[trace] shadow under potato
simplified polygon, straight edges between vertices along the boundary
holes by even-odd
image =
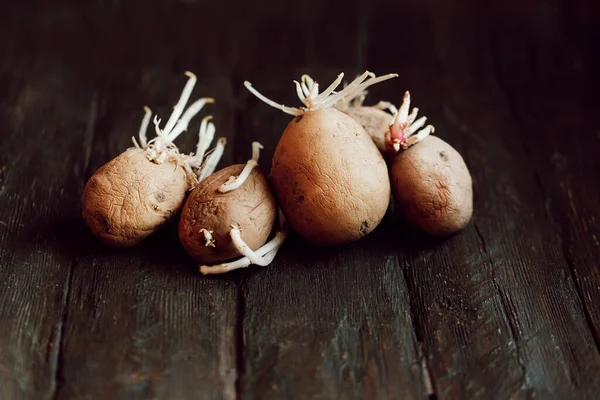
[[[355,258],[366,259],[381,259],[382,256],[413,252],[434,250],[449,239],[448,237],[435,237],[415,229],[400,213],[395,212],[390,209],[376,229],[362,239],[343,245],[324,247],[318,246],[301,237],[293,231],[289,233],[288,238],[271,264],[265,267],[252,266],[227,274],[238,277],[245,277],[259,269],[276,268],[284,271],[291,268],[308,271],[309,270],[344,268],[340,261],[344,260],[348,261]]]
[[[195,273],[200,275],[196,267],[195,271],[191,268],[183,268],[187,265],[195,265],[193,259],[188,256],[179,242],[177,232],[177,219],[171,221],[144,240],[136,245],[124,248],[113,248],[105,245],[93,235],[80,217],[73,220],[73,228],[65,231],[57,237],[57,246],[78,259],[90,258],[100,263],[111,263],[116,258],[128,260],[128,264],[137,265],[151,273],[185,275]]]
[[[396,203],[388,212],[378,228],[379,232],[383,232],[382,244],[387,250],[391,247],[397,251],[407,252],[414,251],[432,250],[448,240],[453,236],[434,236],[418,229],[411,224],[400,210]]]
[[[6,229],[13,231],[9,236],[10,243],[7,247],[11,248],[14,254],[30,254],[36,251],[36,249],[46,249],[51,253],[56,254],[61,259],[72,259],[85,253],[85,250],[88,246],[88,234],[91,239],[91,234],[80,217],[72,215],[64,216],[53,214],[48,216],[36,215],[26,225],[16,226],[7,225]]]
[[[292,268],[310,269],[337,265],[338,256],[342,254],[350,255],[354,254],[375,253],[382,255],[434,249],[447,240],[447,237],[435,237],[422,232],[413,227],[393,205],[376,229],[360,240],[340,246],[322,247],[312,244],[291,230],[286,241],[273,262],[268,267],[252,266],[220,275],[202,276],[198,270],[200,263],[186,253],[178,238],[178,218],[174,219],[140,243],[131,247],[119,249],[109,247],[101,243],[89,230],[78,214],[63,218],[56,217],[50,220],[36,221],[13,238],[21,245],[26,244],[26,248],[21,247],[21,251],[29,252],[47,242],[59,253],[61,258],[85,258],[89,257],[99,260],[125,256],[131,260],[138,260],[140,264],[156,273],[194,275],[206,279],[225,279],[242,280],[261,269],[270,268]]]

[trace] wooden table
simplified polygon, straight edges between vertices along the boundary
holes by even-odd
[[[598,1],[568,1],[448,2],[440,0],[334,5],[315,0],[288,3],[273,1],[114,1],[13,2],[4,6],[0,18],[0,399],[523,399],[600,398],[600,105]],[[253,139],[265,144],[261,167],[267,172],[274,147],[290,117],[259,102],[241,84],[247,79],[269,96],[290,105],[298,105],[292,80],[307,72],[322,83],[330,82],[342,70],[350,77],[368,68],[378,74],[397,72],[401,77],[370,89],[369,102],[386,99],[399,104],[403,90],[410,89],[415,103],[437,128],[436,133],[463,154],[473,176],[476,210],[472,223],[462,234],[437,240],[410,229],[394,206],[376,231],[356,244],[320,250],[292,235],[273,264],[211,278],[203,277],[179,244],[174,226],[169,226],[134,249],[108,250],[90,235],[80,217],[80,196],[85,182],[98,167],[130,146],[147,104],[159,115],[168,115],[186,80],[183,72],[190,69],[200,77],[193,97],[214,96],[218,103],[207,108],[228,144],[222,166],[246,161]],[[178,143],[183,151],[193,151],[199,117]]]

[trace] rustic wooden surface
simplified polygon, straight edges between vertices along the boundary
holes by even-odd
[[[206,2],[192,1],[14,2],[0,13],[0,369],[0,398],[5,399],[526,399],[597,398],[600,391],[600,100],[600,31],[595,21],[600,9],[592,0],[483,3],[473,0],[450,5],[446,1],[348,3],[342,8],[315,0],[300,2]],[[226,136],[229,142],[222,166],[247,160],[253,139],[265,144],[261,168],[268,172],[270,156],[289,117],[255,100],[241,85],[246,78],[271,97],[290,105],[298,104],[291,81],[305,72],[326,83],[342,70],[350,77],[368,68],[378,74],[398,72],[401,78],[372,88],[367,101],[386,99],[398,103],[406,88],[443,138],[463,154],[474,179],[476,212],[467,230],[449,239],[433,239],[412,230],[393,206],[378,229],[359,243],[338,248],[316,249],[293,234],[272,265],[209,278],[199,275],[178,242],[172,225],[135,248],[120,251],[103,248],[88,232],[79,216],[79,198],[85,181],[101,165],[128,147],[141,119],[143,104],[167,116],[185,81],[184,70],[191,70],[200,77],[193,96],[214,96],[219,103],[210,107],[220,136]],[[191,133],[178,142],[185,151],[192,151],[195,138]]]

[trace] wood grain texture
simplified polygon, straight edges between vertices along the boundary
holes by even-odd
[[[170,226],[137,247],[120,251],[105,249],[90,234],[79,218],[82,185],[95,169],[131,145],[131,136],[137,133],[145,103],[161,116],[169,115],[187,79],[182,73],[188,68],[201,76],[193,96],[220,96],[220,107],[212,110],[220,134],[230,137],[231,101],[229,84],[213,47],[209,61],[200,54],[188,52],[196,40],[186,23],[173,34],[188,41],[172,45],[167,37],[173,20],[197,17],[182,6],[148,8],[141,11],[118,2],[106,7],[90,4],[87,9],[67,4],[35,8],[28,16],[31,28],[22,28],[23,37],[34,36],[35,54],[16,54],[22,64],[34,59],[35,67],[18,73],[20,64],[6,69],[13,75],[3,75],[3,82],[11,86],[3,95],[3,129],[10,130],[9,140],[2,143],[4,157],[2,178],[5,190],[2,208],[2,221],[6,221],[2,250],[2,282],[9,290],[2,291],[2,314],[8,321],[0,335],[1,398],[88,398],[235,398],[236,360],[237,289],[234,283],[219,279],[203,279],[178,242],[175,228]],[[178,143],[185,152],[194,150],[202,112]],[[147,33],[140,30],[148,20],[153,21],[154,39],[146,44]],[[232,160],[232,150],[227,150],[225,162]]]
[[[244,301],[243,333],[244,337],[242,392],[245,399],[285,399],[302,398],[325,399],[397,399],[424,398],[430,393],[427,371],[423,369],[420,348],[416,341],[410,306],[402,270],[394,250],[384,244],[393,233],[393,226],[384,224],[367,238],[352,245],[329,249],[319,249],[292,235],[274,262],[268,267],[248,271],[242,286]],[[300,51],[290,59],[279,59],[277,69],[267,73],[253,64],[239,70],[237,75],[252,82],[255,87],[269,97],[288,105],[298,104],[292,80],[308,72],[324,86],[341,71],[327,65],[352,65],[366,49],[351,46],[356,42],[355,22],[341,15],[328,25],[316,23],[309,34],[297,36],[293,28],[280,26],[279,39],[283,44],[261,50],[259,44],[267,40],[268,31],[249,38],[248,48],[259,49],[256,54],[258,61],[283,52],[291,39]],[[242,127],[238,133],[248,145],[254,139],[266,144],[261,167],[267,171],[278,139],[291,117],[258,101],[243,89],[239,96],[243,100]],[[329,54],[323,51],[323,42],[335,38],[345,39],[328,44]],[[346,68],[349,78],[359,71]]]
[[[23,49],[18,46],[9,46],[0,63],[0,227],[0,370],[0,397],[8,399],[50,399],[55,391],[60,342],[64,328],[62,317],[66,306],[67,292],[72,273],[74,254],[71,247],[79,243],[71,235],[78,227],[78,202],[84,167],[84,158],[79,146],[90,134],[89,119],[92,96],[57,73],[65,66],[62,62],[47,62],[36,57],[43,50],[39,47]],[[3,28],[17,37],[21,32],[18,26],[23,20],[16,18]]]
[[[411,58],[406,60],[381,52],[383,48],[391,46],[389,39],[397,29],[394,17],[381,15],[373,23],[379,30],[371,36],[372,46],[381,45],[369,55],[372,63],[382,68],[381,74],[390,70],[398,71],[400,76],[396,83],[373,89],[367,98],[369,105],[383,99],[399,103],[405,90],[410,90],[414,105],[436,128],[436,135],[454,147],[463,155],[474,179],[475,197],[475,220],[462,232],[449,238],[435,239],[419,233],[410,227],[396,204],[389,223],[394,225],[396,234],[387,239],[388,246],[396,252],[403,268],[415,321],[417,337],[422,346],[427,368],[431,376],[432,390],[437,398],[508,398],[520,390],[522,383],[522,370],[510,321],[498,290],[495,268],[478,233],[477,224],[482,212],[484,197],[477,174],[485,165],[484,160],[472,159],[466,134],[447,122],[448,92],[443,68],[436,52],[437,39],[433,7],[410,9],[411,20],[404,28],[406,52]],[[452,30],[465,22],[452,15],[448,20]],[[440,12],[449,13],[441,6]]]
[[[560,250],[561,241],[552,228],[542,207],[544,196],[537,189],[535,171],[523,149],[503,93],[497,86],[488,31],[492,16],[484,7],[471,4],[450,8],[439,2],[431,2],[427,7],[410,12],[413,22],[403,28],[410,62],[405,64],[390,54],[375,55],[374,65],[397,69],[404,89],[411,89],[414,102],[437,128],[436,134],[457,148],[465,158],[474,178],[476,212],[473,223],[465,232],[443,241],[432,240],[409,231],[396,241],[400,254],[400,263],[406,265],[406,278],[413,307],[418,339],[423,342],[434,388],[438,398],[541,397],[590,397],[598,388],[598,353],[565,261]],[[382,17],[375,22],[381,31],[373,41],[380,43],[391,37],[396,27],[394,19]],[[510,30],[511,17],[499,22],[499,27]],[[387,101],[394,93],[382,84],[382,93]],[[508,54],[516,37],[509,36],[506,42]]]
[[[450,302],[460,312],[468,311],[477,299],[485,298],[484,307],[494,304],[489,320],[484,317],[483,329],[497,328],[499,342],[506,350],[501,352],[500,363],[510,361],[510,367],[496,372],[505,378],[493,381],[509,384],[499,389],[507,396],[576,397],[588,398],[598,390],[599,356],[566,262],[560,249],[561,241],[554,231],[543,206],[545,199],[536,182],[535,172],[522,145],[503,93],[497,86],[489,35],[485,34],[490,19],[499,15],[471,4],[465,8],[457,7],[443,17],[434,15],[431,21],[434,33],[432,47],[436,51],[441,80],[438,116],[443,115],[437,134],[455,141],[459,150],[464,154],[473,174],[477,209],[471,233],[478,240],[482,258],[466,276],[458,279],[458,293],[466,293],[465,306]],[[455,383],[445,387],[438,384],[440,374],[432,374],[440,398],[490,397],[489,384],[482,384],[491,374],[479,374],[473,365],[465,375],[453,368]],[[496,366],[472,353],[487,337],[478,335],[466,343],[473,343],[463,360],[487,366]],[[477,272],[488,275],[481,286],[465,287],[466,277],[477,277]],[[443,342],[436,338],[426,350],[435,350]],[[506,17],[501,26],[509,31],[512,18]],[[449,300],[464,297],[448,294]],[[482,306],[476,306],[474,310],[479,315]],[[425,281],[416,281],[420,289]],[[473,251],[459,253],[472,255]],[[461,343],[459,335],[455,343]],[[440,365],[435,359],[433,365]]]
[[[186,398],[235,399],[236,359],[237,290],[235,283],[220,279],[205,279],[198,273],[196,264],[184,251],[177,240],[176,221],[137,247],[120,251],[106,250],[88,235],[85,248],[76,260],[61,356],[59,399],[96,397],[132,399],[159,398]],[[231,138],[231,101],[227,93],[231,91],[224,70],[215,75],[219,62],[213,51],[210,58],[187,51],[195,46],[196,37],[189,27],[193,17],[198,17],[202,10],[193,7],[169,6],[149,8],[132,17],[126,4],[111,11],[103,18],[95,19],[97,10],[84,10],[94,22],[90,26],[98,53],[93,56],[99,59],[107,56],[115,40],[121,40],[120,49],[125,60],[118,71],[100,69],[98,75],[111,81],[101,82],[100,100],[102,110],[95,124],[94,141],[87,144],[90,161],[86,179],[102,164],[129,146],[132,135],[138,131],[144,104],[166,121],[187,80],[182,72],[190,70],[199,76],[192,100],[202,97],[217,97],[219,108],[209,105],[194,119],[189,128],[176,142],[183,152],[195,151],[200,120],[206,115],[212,114],[220,136]],[[156,40],[146,46],[140,46],[146,33],[139,30],[149,20]],[[221,165],[231,163],[233,151],[229,147]],[[180,41],[167,39],[171,34]]]
[[[579,296],[585,308],[585,313],[598,345],[600,341],[600,278],[598,272],[598,255],[600,251],[600,226],[597,219],[597,206],[600,202],[600,191],[597,174],[600,164],[596,155],[600,149],[599,121],[597,92],[600,87],[595,71],[596,67],[590,54],[581,53],[582,42],[574,27],[584,24],[589,14],[597,10],[597,5],[585,5],[580,2],[574,11],[570,7],[548,10],[550,23],[545,32],[536,26],[515,25],[513,32],[527,38],[520,46],[507,44],[510,38],[499,34],[502,21],[497,21],[492,30],[494,42],[495,71],[498,84],[505,94],[509,109],[519,131],[520,142],[531,163],[539,189],[545,198],[543,205],[553,230],[560,238],[560,250],[563,254],[567,265],[566,271],[575,279]],[[549,34],[555,39],[549,43],[544,38]],[[516,81],[511,76],[521,76],[526,79]],[[562,85],[552,85],[559,80]]]
[[[429,393],[428,375],[422,368],[420,349],[416,342],[409,303],[401,267],[393,253],[383,251],[375,242],[383,240],[386,231],[380,230],[361,245],[330,251],[316,251],[293,236],[275,263],[265,269],[252,274],[243,285],[244,301],[244,369],[242,377],[244,398],[256,399],[297,398],[331,399],[336,398],[422,398]]]
[[[590,0],[449,4],[445,1],[348,3],[343,7],[323,1],[287,2],[120,1],[80,3],[68,0],[50,5],[32,1],[11,2],[0,15],[0,281],[0,397],[10,399],[197,399],[355,399],[572,398],[595,399],[600,388],[600,251],[598,159],[600,32],[595,21],[599,5]],[[383,99],[398,103],[404,90],[410,89],[414,102],[436,127],[436,134],[460,151],[472,172],[475,191],[475,219],[464,232],[446,239],[433,239],[411,229],[395,204],[375,232],[353,245],[320,250],[292,235],[273,264],[211,278],[202,277],[179,244],[172,224],[133,249],[106,250],[89,233],[79,217],[79,197],[85,181],[101,165],[131,145],[131,136],[137,133],[144,104],[163,117],[168,116],[186,80],[182,72],[190,69],[200,77],[193,96],[215,96],[218,104],[207,107],[177,142],[186,153],[194,149],[200,117],[213,113],[218,136],[225,135],[229,143],[221,166],[247,161],[252,140],[262,142],[261,169],[268,171],[277,139],[291,117],[260,103],[242,87],[248,79],[264,94],[287,105],[298,105],[292,80],[308,72],[323,85],[343,70],[348,79],[368,68],[379,75],[398,71],[400,78],[369,89],[368,104]]]

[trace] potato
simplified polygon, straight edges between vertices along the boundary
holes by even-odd
[[[175,163],[169,162],[158,164],[149,161],[144,150],[132,148],[113,159],[103,166],[90,178],[83,191],[82,206],[82,217],[92,232],[105,244],[112,247],[125,247],[137,244],[170,220],[172,216],[178,212],[184,201],[189,186],[187,172]]]
[[[382,153],[389,151],[386,147],[385,141],[386,135],[389,130],[389,125],[392,115],[376,107],[362,106],[350,107],[342,111],[355,119],[365,130]]]
[[[376,228],[385,214],[390,200],[390,183],[387,169],[384,159],[362,126],[349,116],[334,109],[323,109],[304,113],[290,122],[277,145],[272,162],[271,179],[281,207],[293,230],[312,243],[323,246],[338,245],[358,240]]]
[[[361,95],[370,85],[397,77],[397,73],[377,77],[367,71],[340,91],[334,92],[343,79],[343,74],[339,74],[336,80],[320,94],[316,81],[304,74],[299,82],[295,81],[298,96],[305,107],[301,108],[286,107],[267,98],[255,89],[246,80],[245,87],[265,103],[295,117],[284,131],[275,151],[271,171],[271,179],[280,205],[292,229],[307,240],[317,245],[328,246],[345,244],[359,239],[373,231],[381,221],[388,207],[391,189],[385,160],[363,127],[353,118],[339,110],[347,101]]]
[[[236,189],[223,193],[219,192],[218,188],[226,182],[232,176],[239,176],[245,166],[240,164],[227,167],[211,175],[199,184],[190,194],[182,210],[179,223],[179,238],[185,250],[194,258],[205,264],[219,263],[230,260],[241,255],[232,242],[230,235],[233,226],[241,227],[241,237],[251,250],[257,250],[267,241],[275,221],[277,210],[276,200],[270,189],[265,175],[258,169],[254,168],[241,186]],[[207,239],[205,232],[209,232],[211,239]]]
[[[391,168],[391,177],[394,194],[408,220],[418,228],[433,235],[449,235],[457,232],[466,227],[472,217],[473,209],[473,199],[472,180],[466,165],[460,154],[451,146],[437,137],[427,136],[421,141],[396,155]]]
[[[464,160],[456,150],[439,138],[430,136],[435,130],[432,125],[425,126],[426,117],[417,118],[418,109],[414,108],[410,111],[410,94],[407,90],[404,95],[402,104],[398,109],[386,102],[380,102],[378,105],[389,109],[393,114],[385,140],[385,147],[394,153],[390,172],[393,193],[408,220],[418,228],[433,235],[447,235],[455,233],[464,228],[472,217],[473,205],[472,180]]]
[[[182,155],[172,141],[186,130],[190,119],[199,112],[205,104],[213,102],[212,98],[204,98],[196,101],[183,113],[197,78],[192,73],[187,72],[189,79],[174,110],[164,128],[160,128],[160,120],[155,115],[154,124],[158,136],[147,142],[146,133],[153,112],[147,107],[139,133],[139,143],[133,138],[135,147],[129,149],[106,164],[93,174],[85,186],[82,197],[82,217],[94,235],[98,237],[104,244],[114,247],[125,247],[137,244],[169,221],[183,206],[186,194],[197,182],[213,172],[223,152],[226,139],[220,138],[214,150],[205,160],[204,155],[214,137],[215,129],[209,117],[204,118],[200,126],[199,141],[196,154]]]

